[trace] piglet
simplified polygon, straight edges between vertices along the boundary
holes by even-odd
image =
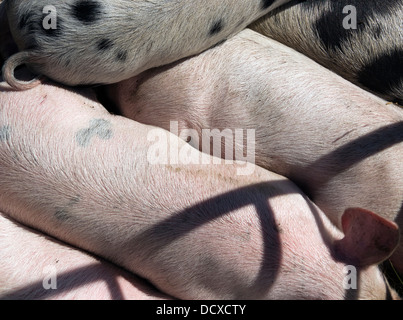
[[[3,75],[6,81],[16,89],[23,90],[36,85],[41,81],[37,79],[27,82],[18,80],[14,75],[14,71],[17,66],[24,64],[28,65],[32,71],[69,85],[81,85],[113,83],[133,76],[149,68],[162,65],[200,52],[245,28],[248,24],[289,0],[222,0],[196,1],[100,0],[68,0],[51,3],[46,0],[5,0],[4,4],[6,9],[11,32],[21,52],[10,57],[3,69]]]
[[[389,101],[403,105],[403,0],[387,0],[382,1],[374,0],[293,0],[284,7],[277,9],[266,15],[250,26],[252,29],[295,49],[361,87],[376,94]]]

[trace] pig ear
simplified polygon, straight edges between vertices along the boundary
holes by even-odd
[[[387,259],[393,253],[399,242],[399,230],[397,225],[393,222],[383,218],[370,211],[358,208],[350,208],[345,211],[342,217],[342,225],[345,236],[344,238],[335,242],[335,252],[338,257],[357,267],[363,267],[379,263]]]

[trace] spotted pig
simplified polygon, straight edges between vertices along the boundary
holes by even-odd
[[[295,0],[290,2],[286,6],[277,9],[265,16],[251,26],[254,30],[279,41],[286,45],[295,49],[363,88],[389,101],[403,105],[403,0],[313,0],[299,1]]]
[[[184,57],[196,54],[212,46],[243,29],[248,24],[289,0],[214,0],[194,2],[185,0],[178,1],[110,0],[70,0],[58,1],[51,5],[48,0],[6,0],[5,3],[11,31],[20,51],[9,59],[3,69],[5,80],[16,89],[26,89],[38,84],[38,79],[27,83],[17,80],[13,74],[15,67],[25,64],[36,73],[68,85],[79,85],[115,83],[135,75],[147,69],[169,63]]]

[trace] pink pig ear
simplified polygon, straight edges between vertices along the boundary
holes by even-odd
[[[345,210],[342,219],[342,225],[345,236],[344,238],[335,242],[335,252],[340,258],[357,267],[363,267],[380,263],[390,257],[397,246],[399,242],[399,228],[394,222],[387,220],[372,212],[364,209],[356,208],[352,208]]]

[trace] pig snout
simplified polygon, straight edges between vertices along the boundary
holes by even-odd
[[[229,299],[233,298],[302,299],[385,299],[393,294],[376,265],[390,256],[397,244],[398,230],[395,224],[366,210],[350,209],[343,220],[344,233],[334,227],[328,218],[288,179],[256,166],[249,175],[237,175],[238,164],[214,163],[218,158],[207,156],[210,166],[197,161],[204,155],[167,131],[110,114],[91,97],[86,98],[81,94],[52,85],[40,85],[29,91],[13,92],[2,83],[0,93],[0,210],[19,222],[104,258],[149,281],[162,292],[177,298]],[[188,164],[150,161],[150,151],[155,150],[155,141],[149,139],[158,130],[163,148],[176,147],[190,155]],[[348,279],[351,286],[346,284],[346,266],[351,274]]]

